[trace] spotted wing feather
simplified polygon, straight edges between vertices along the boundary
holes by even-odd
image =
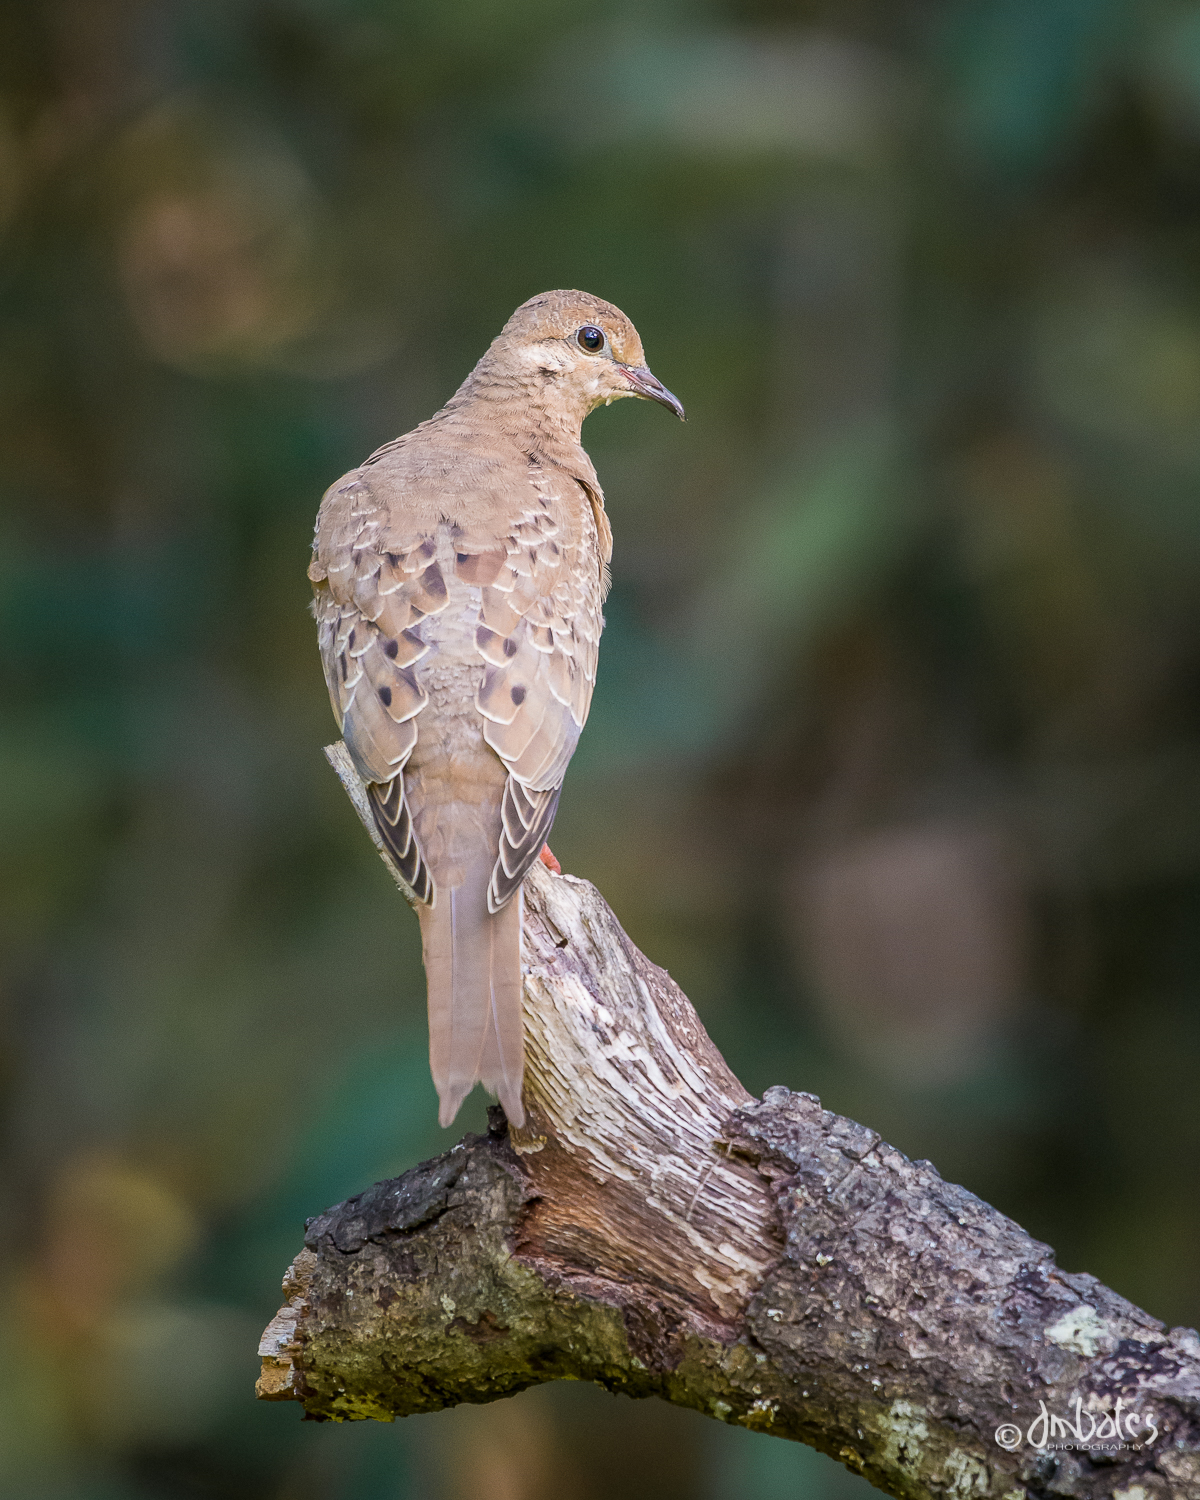
[[[494,545],[486,566],[476,563],[482,598],[475,645],[487,667],[475,701],[485,721],[484,736],[510,772],[503,800],[500,846],[488,891],[489,909],[497,912],[510,900],[542,848],[553,821],[565,772],[587,716],[595,681],[604,586],[602,546],[590,505],[584,509],[582,530],[572,540],[563,535],[552,516],[555,486],[574,485],[574,480],[532,464],[530,499],[503,539],[503,556]]]
[[[404,768],[417,741],[417,717],[429,699],[415,668],[430,649],[422,634],[422,620],[446,607],[447,589],[436,560],[434,539],[417,535],[398,545],[392,528],[384,539],[385,514],[364,482],[356,478],[330,490],[320,511],[310,577],[314,584],[319,647],[334,712],[349,752],[367,786],[378,829],[403,875],[421,901],[432,901],[436,890],[420,852],[404,792]]]

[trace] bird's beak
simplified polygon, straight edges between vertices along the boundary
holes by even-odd
[[[620,368],[632,387],[633,393],[640,397],[658,402],[674,412],[681,420],[685,420],[684,408],[678,398],[665,388],[647,367],[620,365]]]

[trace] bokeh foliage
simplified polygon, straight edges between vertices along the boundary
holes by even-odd
[[[806,1087],[1007,1210],[1061,1253],[1172,1323],[1199,1319],[1200,496],[1200,7],[1180,0],[580,0],[9,0],[0,11],[0,839],[4,1262],[0,1294],[0,1488],[45,1499],[590,1495],[850,1497],[864,1487],[823,1458],[684,1414],[565,1388],[386,1429],[301,1427],[296,1411],[251,1403],[255,1343],[308,1214],[444,1146],[425,1063],[419,940],[319,754],[332,729],[305,602],[309,526],[324,485],[445,400],[517,302],[549,286],[579,286],[613,299],[638,322],[653,368],[687,403],[687,428],[635,402],[595,416],[584,434],[607,490],[617,543],[600,682],[554,835],[564,867],[596,880],[637,942],[677,976],[748,1087]]]

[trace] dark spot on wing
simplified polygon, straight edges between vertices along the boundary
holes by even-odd
[[[387,707],[391,705],[392,699],[392,689],[386,685],[378,689],[378,695],[381,702]]]
[[[356,628],[352,628],[349,633],[347,640],[348,649],[354,646],[356,639]]]
[[[502,546],[493,550],[477,553],[456,553],[456,571],[459,577],[470,584],[484,586],[492,584],[498,576],[507,559],[507,549]]]
[[[511,636],[504,639],[503,650],[505,655],[511,657],[515,655],[518,649],[517,642]]]
[[[397,639],[387,639],[384,645],[384,649],[385,653],[388,657],[393,659],[397,656],[399,647]]]
[[[520,705],[525,699],[527,690],[525,686],[518,685],[511,688],[511,696],[512,702],[516,705]]]

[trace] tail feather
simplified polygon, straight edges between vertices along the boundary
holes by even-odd
[[[522,900],[520,892],[498,913],[488,913],[486,922],[489,938],[488,1022],[484,1030],[484,1041],[478,1076],[486,1088],[497,1094],[511,1123],[519,1127],[525,1123],[522,1096],[524,1049],[522,1006],[521,938]]]
[[[523,1037],[520,952],[521,906],[519,895],[497,914],[489,913],[486,896],[491,864],[481,864],[456,888],[439,887],[435,906],[419,908],[428,991],[431,1069],[440,1100],[439,1121],[448,1127],[476,1082],[497,1093],[511,1124],[522,1126]]]

